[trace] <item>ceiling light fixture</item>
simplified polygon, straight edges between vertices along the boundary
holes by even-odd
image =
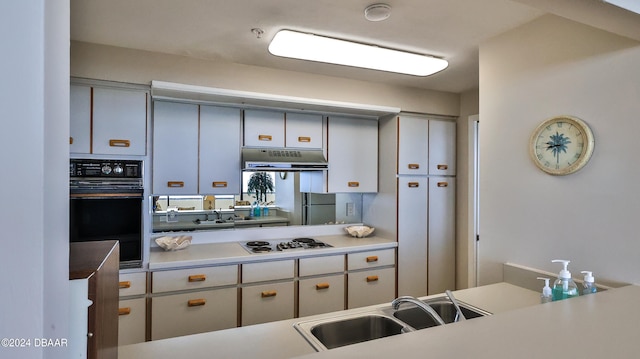
[[[268,48],[270,53],[276,56],[350,66],[397,73],[407,74],[417,76],[428,76],[444,69],[449,65],[446,60],[430,56],[390,49],[317,35],[287,30],[281,30],[275,35]]]
[[[636,0],[604,0],[604,2],[609,3],[611,4],[630,11],[640,14],[640,3]]]
[[[364,14],[366,19],[373,22],[377,22],[385,20],[390,17],[391,13],[391,6],[387,4],[374,4],[369,6],[364,10]]]

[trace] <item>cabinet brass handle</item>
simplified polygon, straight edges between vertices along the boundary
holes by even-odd
[[[298,142],[303,142],[307,143],[311,142],[311,137],[305,136],[302,136],[298,137]]]
[[[212,187],[217,188],[226,188],[228,184],[226,181],[215,181],[213,182],[212,183]]]
[[[183,181],[168,181],[167,183],[167,187],[174,188],[180,188],[185,186],[183,185],[185,185]]]
[[[316,284],[316,290],[328,289],[330,286],[330,284],[326,282],[322,282],[324,283],[320,283]]]
[[[437,167],[438,170],[446,170],[448,169],[448,165],[444,164],[438,164]]]
[[[70,145],[73,144],[73,137],[70,137],[69,139],[69,143]]]
[[[120,281],[119,284],[119,288],[122,289],[130,288],[131,286],[131,282],[129,281]]]
[[[265,135],[261,134],[259,135],[258,136],[258,140],[261,141],[272,141],[272,135]]]
[[[131,312],[131,308],[129,307],[125,307],[123,308],[119,308],[118,313],[118,315],[129,315]]]
[[[366,263],[377,262],[378,260],[378,256],[370,256],[366,257]]]
[[[206,275],[204,274],[195,274],[197,275],[192,275],[188,276],[188,282],[201,282],[206,280]]]
[[[359,182],[355,181],[351,182],[348,182],[348,187],[359,187]]]
[[[409,182],[408,185],[409,188],[415,188],[419,187],[419,182]]]
[[[130,140],[116,139],[110,139],[109,142],[109,146],[112,147],[130,147]]]
[[[367,282],[371,282],[378,281],[379,277],[377,275],[373,275],[371,276],[367,276],[366,279]]]
[[[437,185],[437,187],[448,187],[448,183],[446,182],[438,182]]]
[[[419,164],[411,163],[409,164],[408,165],[408,169],[419,169],[420,165],[419,167]]]
[[[197,299],[189,300],[188,303],[188,307],[203,306],[206,304],[206,300],[202,298],[203,299]]]
[[[273,290],[269,291],[264,291],[261,293],[261,297],[263,298],[274,297],[277,295],[277,291]]]

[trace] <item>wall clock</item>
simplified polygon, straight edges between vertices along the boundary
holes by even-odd
[[[542,171],[552,175],[567,175],[575,172],[584,167],[589,160],[593,152],[594,146],[594,138],[591,130],[587,124],[578,118],[569,116],[557,116],[546,120],[541,123],[532,134],[530,141],[530,154],[533,161]]]

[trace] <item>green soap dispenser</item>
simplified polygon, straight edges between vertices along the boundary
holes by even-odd
[[[572,278],[571,274],[568,270],[568,264],[571,262],[568,260],[553,260],[550,262],[557,263],[563,263],[563,268],[560,272],[558,278],[554,283],[552,290],[552,297],[553,301],[556,301],[573,297],[577,297],[579,293],[578,287]]]

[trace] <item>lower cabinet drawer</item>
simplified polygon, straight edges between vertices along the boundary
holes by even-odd
[[[348,272],[348,297],[347,301],[348,309],[388,302],[391,302],[395,296],[395,268],[380,269],[357,272]]]
[[[119,314],[118,337],[118,346],[138,343],[145,341],[146,337],[145,329],[146,325],[146,298],[138,298],[134,299],[119,300]]]
[[[280,283],[272,283],[260,285],[250,286],[242,288],[242,305],[241,322],[242,326],[294,318],[294,305],[295,301],[294,286],[294,282],[282,282]]]
[[[326,276],[299,280],[299,317],[307,316],[343,310],[345,309],[345,286],[344,273],[338,275]]]
[[[237,288],[233,287],[170,295],[153,297],[151,301],[151,339],[154,340],[237,327]]]

